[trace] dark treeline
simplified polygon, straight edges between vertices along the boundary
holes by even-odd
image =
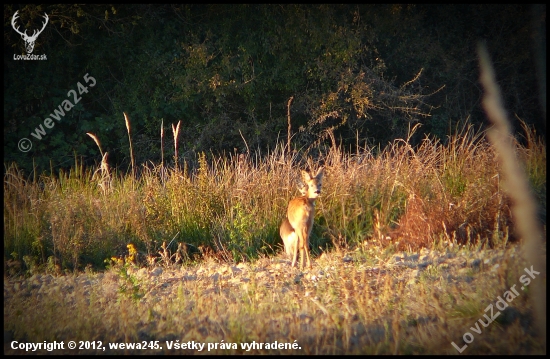
[[[100,160],[99,151],[87,132],[97,135],[112,165],[128,168],[130,153],[123,112],[129,114],[136,163],[161,162],[160,129],[164,123],[165,159],[173,160],[173,141],[171,126],[181,120],[179,156],[193,158],[196,151],[223,153],[272,148],[278,141],[287,143],[287,107],[290,101],[292,145],[301,150],[320,149],[334,141],[354,150],[358,139],[361,145],[378,145],[405,136],[410,125],[422,123],[417,140],[428,134],[444,139],[467,121],[479,127],[488,124],[480,105],[481,93],[476,47],[478,41],[486,40],[510,116],[519,132],[519,119],[535,127],[541,135],[546,131],[537,77],[545,80],[545,70],[538,74],[536,63],[545,64],[545,41],[545,6],[515,5],[87,5],[4,5],[4,162],[15,162],[27,172],[72,167],[76,155],[90,165]],[[28,54],[23,40],[11,25],[17,10],[16,28],[29,35],[42,28],[45,12],[49,22],[37,38],[33,55],[47,55],[46,61],[15,60],[17,56]],[[25,153],[17,148],[21,138],[31,139],[32,149]]]

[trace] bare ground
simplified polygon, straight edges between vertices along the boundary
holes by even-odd
[[[546,285],[546,279],[538,278],[524,259],[519,244],[504,250],[466,250],[455,245],[437,250],[424,250],[414,253],[388,253],[376,247],[352,252],[336,251],[314,258],[312,270],[301,271],[290,267],[290,261],[282,255],[234,265],[209,260],[196,265],[144,268],[119,266],[100,273],[90,272],[66,275],[35,274],[27,278],[4,278],[4,354],[29,354],[23,349],[12,349],[24,343],[64,342],[64,348],[51,351],[40,349],[30,353],[43,354],[213,354],[459,354],[534,354],[545,353],[545,348],[535,329],[529,297],[529,285]],[[141,349],[113,349],[113,343],[137,343],[146,347]],[[77,349],[67,349],[69,340],[77,343]],[[530,273],[530,283],[526,285],[523,278]]]

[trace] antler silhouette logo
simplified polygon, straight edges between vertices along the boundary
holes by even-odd
[[[14,30],[21,35],[22,38],[25,42],[25,47],[28,55],[32,54],[33,50],[34,50],[35,42],[39,34],[43,31],[47,24],[49,20],[48,16],[45,12],[45,16],[43,16],[46,20],[43,24],[43,26],[41,30],[34,30],[34,31],[32,36],[28,36],[26,33],[27,29],[23,34],[22,32],[18,30],[18,28],[15,23],[18,17],[18,11],[16,11],[13,16],[12,18],[12,22],[11,23]]]

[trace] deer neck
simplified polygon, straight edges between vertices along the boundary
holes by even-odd
[[[316,198],[312,197],[308,197],[307,195],[303,197],[308,201],[308,202],[311,206],[315,207],[315,202]]]

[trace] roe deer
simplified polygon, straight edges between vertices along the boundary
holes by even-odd
[[[294,199],[289,202],[286,219],[284,218],[280,228],[280,235],[283,241],[285,248],[285,252],[293,258],[291,267],[296,264],[298,255],[298,249],[300,252],[300,260],[301,268],[303,268],[306,257],[308,266],[311,269],[311,264],[309,256],[309,237],[312,228],[314,217],[314,201],[319,195],[321,190],[323,171],[323,167],[320,167],[314,177],[308,172],[302,170],[302,176],[305,186],[300,191],[303,195]]]
[[[282,222],[280,228],[280,235],[283,241],[286,253],[289,257],[293,258],[293,249],[295,249],[298,237],[296,233],[290,223],[286,214]],[[307,187],[303,185],[299,190],[302,196],[305,196],[307,193]]]

